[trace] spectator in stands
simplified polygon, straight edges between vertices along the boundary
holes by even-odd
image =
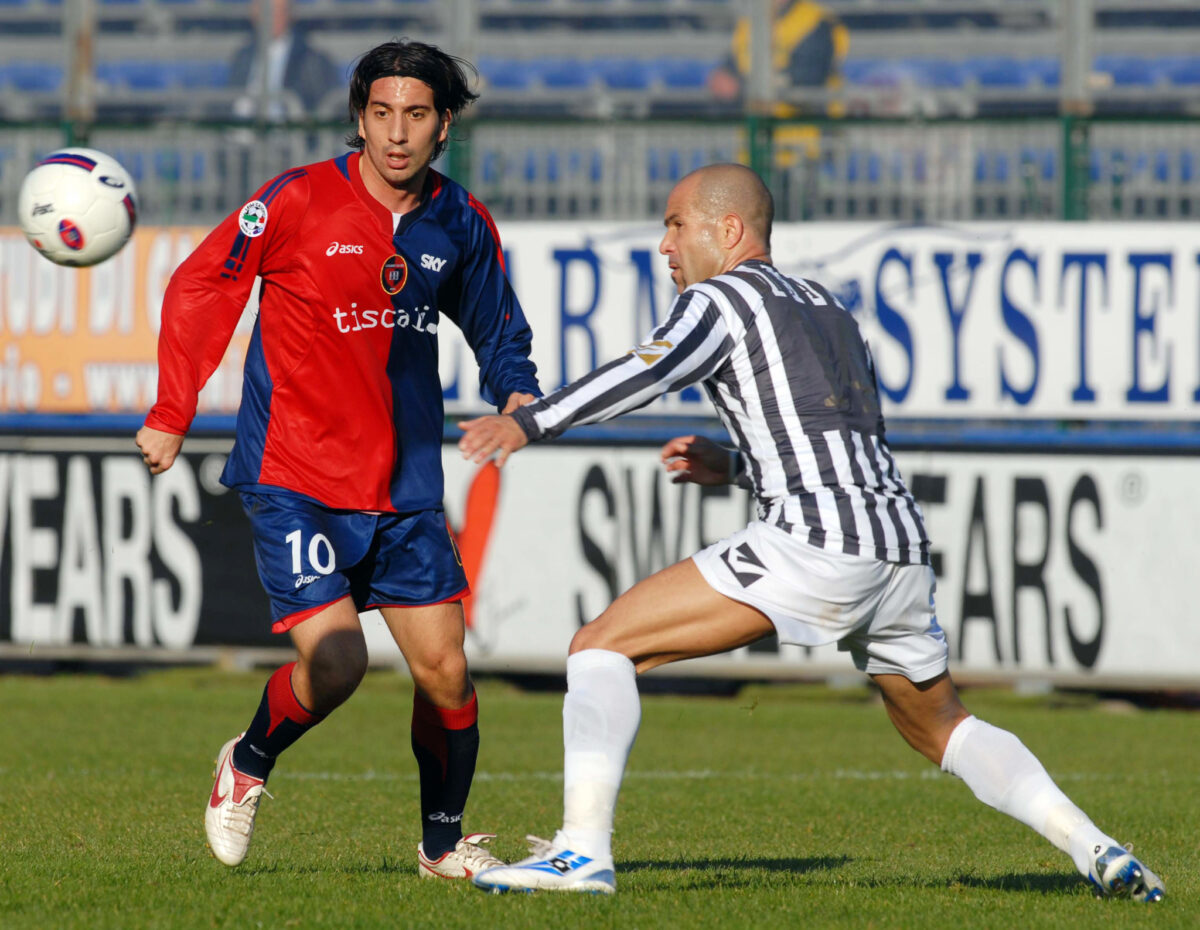
[[[303,29],[295,26],[291,17],[290,0],[255,0],[253,17],[256,24],[266,4],[270,18],[270,40],[265,49],[260,45],[260,34],[257,28],[251,41],[237,51],[232,60],[231,85],[245,88],[246,93],[235,101],[233,111],[238,118],[249,119],[259,115],[258,98],[263,92],[263,69],[266,68],[266,119],[276,122],[312,114],[327,93],[341,88],[345,82],[334,63],[323,53],[309,44]]]
[[[840,81],[839,68],[849,50],[848,30],[834,15],[815,2],[808,0],[774,0],[771,10],[772,22],[772,66],[774,71],[784,75],[789,88],[821,88],[837,86]],[[748,77],[751,71],[751,22],[743,17],[736,26],[729,55],[709,76],[709,89],[718,100],[741,105],[745,102]],[[797,115],[798,107],[777,102],[773,109],[774,115],[784,117]]]

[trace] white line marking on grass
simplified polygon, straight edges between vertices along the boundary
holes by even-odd
[[[955,780],[953,776],[933,768],[918,771],[847,769],[805,772],[777,773],[747,770],[730,771],[700,770],[631,770],[625,773],[625,780],[698,781],[718,780],[747,781],[767,781],[779,783],[931,780]],[[415,781],[419,777],[415,771],[403,773],[371,770],[363,772],[293,771],[282,769],[273,773],[273,779],[344,782],[397,781]],[[477,771],[473,780],[480,782],[562,781],[562,771],[502,772]],[[1089,772],[1053,775],[1054,779],[1061,782],[1115,782],[1143,780],[1146,773],[1139,773],[1136,779],[1132,775],[1118,773]],[[1200,781],[1198,776],[1183,781]],[[1162,778],[1167,779],[1167,773],[1159,773]]]

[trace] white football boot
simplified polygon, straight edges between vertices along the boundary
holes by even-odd
[[[528,835],[532,856],[511,865],[491,869],[475,877],[473,882],[476,887],[492,893],[502,893],[511,891],[532,892],[541,890],[578,892],[598,894],[612,894],[616,892],[614,865],[611,858],[597,860],[572,850],[565,843],[561,832],[551,841]]]
[[[493,855],[484,846],[495,838],[495,834],[473,833],[460,839],[454,848],[435,860],[431,860],[426,856],[422,844],[418,845],[418,873],[421,878],[469,879],[486,870],[504,866],[504,862]]]
[[[1092,867],[1088,877],[1098,897],[1124,897],[1143,902],[1150,903],[1162,900],[1165,895],[1165,887],[1160,879],[1133,856],[1131,847],[1112,846],[1107,848],[1097,846],[1095,850]]]
[[[240,734],[223,745],[216,760],[215,783],[206,809],[205,822],[208,845],[215,857],[224,864],[235,867],[245,859],[253,832],[256,814],[261,797],[265,792],[264,781],[234,769],[232,758],[233,749],[244,734]]]

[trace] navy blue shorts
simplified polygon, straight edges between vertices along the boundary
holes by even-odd
[[[241,492],[242,505],[252,525],[258,573],[270,600],[274,632],[284,632],[349,594],[358,610],[390,606],[424,606],[461,599],[470,593],[461,559],[442,510],[429,510],[408,514],[377,514],[329,509],[308,500],[284,494]]]

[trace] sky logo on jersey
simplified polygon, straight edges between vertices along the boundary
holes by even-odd
[[[340,243],[334,239],[325,250],[325,256],[333,256],[339,254],[352,254],[359,255],[363,254],[364,246],[359,244]]]
[[[644,345],[635,346],[632,352],[648,366],[652,365],[667,353],[674,346],[671,342],[664,340],[658,340]]]
[[[441,272],[447,260],[428,254],[422,254],[421,259],[421,265],[423,268],[437,272]]]
[[[404,258],[398,254],[394,254],[386,259],[381,269],[381,285],[386,294],[393,295],[398,294],[405,286],[408,273],[407,264]]]
[[[245,204],[241,209],[238,216],[239,227],[242,233],[248,237],[254,238],[262,235],[265,230],[268,214],[266,205],[257,199]]]
[[[72,250],[78,251],[84,247],[84,237],[82,232],[71,220],[63,218],[58,225],[58,233],[63,243]]]

